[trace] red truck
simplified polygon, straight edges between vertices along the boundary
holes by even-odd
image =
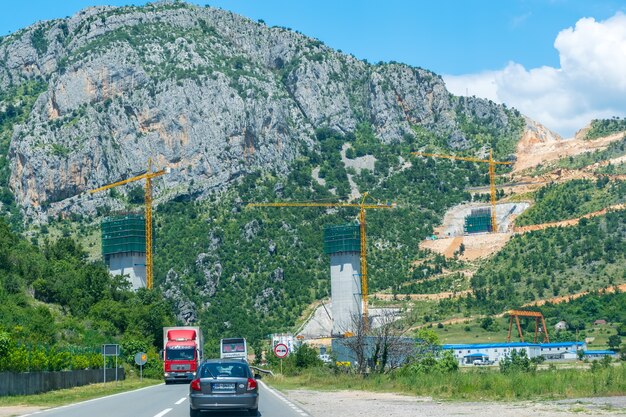
[[[166,384],[178,381],[183,381],[188,382],[194,379],[198,368],[203,358],[203,339],[200,327],[188,326],[183,327],[163,327],[163,334],[164,379]]]

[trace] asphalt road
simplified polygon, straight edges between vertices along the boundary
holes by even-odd
[[[162,384],[147,388],[60,407],[41,411],[23,416],[60,417],[189,417],[188,384],[182,384],[168,385]],[[274,390],[261,383],[260,388],[259,411],[258,416],[267,417],[309,417],[308,413],[289,401]],[[249,417],[247,411],[239,412],[220,412],[202,413],[208,417]]]

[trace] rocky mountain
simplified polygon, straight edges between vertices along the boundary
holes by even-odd
[[[598,169],[599,180],[546,186],[531,194],[498,190],[498,199],[535,200],[534,218],[551,221],[583,215],[612,203],[623,203],[623,185],[618,182],[624,154],[623,119],[594,121],[579,142],[595,152],[562,152],[561,138],[513,110],[482,99],[455,97],[448,92],[440,75],[395,62],[370,64],[289,29],[268,26],[220,9],[169,1],[138,7],[94,7],[64,19],[38,23],[0,39],[0,215],[15,227],[25,224],[30,241],[44,249],[60,235],[80,241],[99,260],[97,219],[113,210],[142,210],[141,183],[90,196],[84,191],[146,171],[149,158],[156,168],[171,167],[171,172],[155,181],[155,292],[137,292],[146,304],[163,306],[163,318],[174,312],[177,322],[201,324],[209,341],[230,335],[260,340],[269,333],[295,329],[310,304],[329,296],[328,261],[322,250],[322,230],[329,225],[351,223],[357,214],[353,209],[249,209],[247,201],[344,201],[368,194],[380,202],[397,202],[394,210],[371,210],[367,212],[369,290],[408,303],[413,293],[434,294],[460,291],[465,296],[443,298],[434,304],[406,304],[409,326],[462,315],[493,313],[550,295],[557,296],[623,282],[623,210],[570,228],[528,233],[507,243],[500,256],[469,263],[418,249],[420,241],[429,238],[450,207],[471,202],[483,205],[490,197],[475,190],[488,185],[489,177],[485,164],[408,156],[416,150],[485,157],[492,148],[497,160],[516,160],[515,167],[497,166],[498,181],[509,181],[519,172],[530,176],[556,167]],[[61,268],[56,276],[42,272],[34,284],[25,278],[19,286],[0,276],[7,292],[34,293],[40,301],[65,304],[77,298],[59,284],[68,281]],[[122,334],[128,321],[147,323],[159,329],[162,321],[119,318],[116,303],[85,301],[75,310],[106,327],[116,321]],[[84,284],[78,278],[72,290],[82,295]],[[113,291],[115,302],[125,302]]]
[[[518,112],[482,99],[454,97],[446,89],[441,77],[430,71],[397,63],[370,64],[326,46],[321,42],[286,28],[272,27],[217,8],[195,6],[181,2],[159,2],[140,7],[91,7],[65,19],[41,22],[0,39],[0,113],[23,103],[33,103],[9,132],[10,146],[3,157],[8,158],[10,171],[6,183],[28,221],[43,222],[63,211],[93,216],[99,207],[122,208],[123,203],[110,195],[88,197],[84,191],[145,171],[150,157],[157,167],[170,166],[173,171],[155,184],[160,202],[186,195],[196,199],[224,189],[251,172],[263,171],[288,174],[299,156],[321,146],[314,133],[324,127],[348,135],[364,124],[371,128],[381,145],[405,142],[412,137],[416,148],[468,150],[483,155],[488,147],[494,147],[500,158],[510,157],[525,123]],[[40,87],[29,89],[31,96],[17,94],[21,86],[35,84]]]

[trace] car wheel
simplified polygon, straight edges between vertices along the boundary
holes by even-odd
[[[248,411],[251,416],[257,416],[258,414],[258,408],[252,408],[254,409],[249,409]]]
[[[201,413],[201,411],[199,410],[195,410],[190,407],[189,413],[190,415],[190,417],[200,417]]]

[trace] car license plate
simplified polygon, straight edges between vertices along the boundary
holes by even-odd
[[[213,391],[234,391],[235,389],[235,384],[233,383],[216,383],[212,384]]]

